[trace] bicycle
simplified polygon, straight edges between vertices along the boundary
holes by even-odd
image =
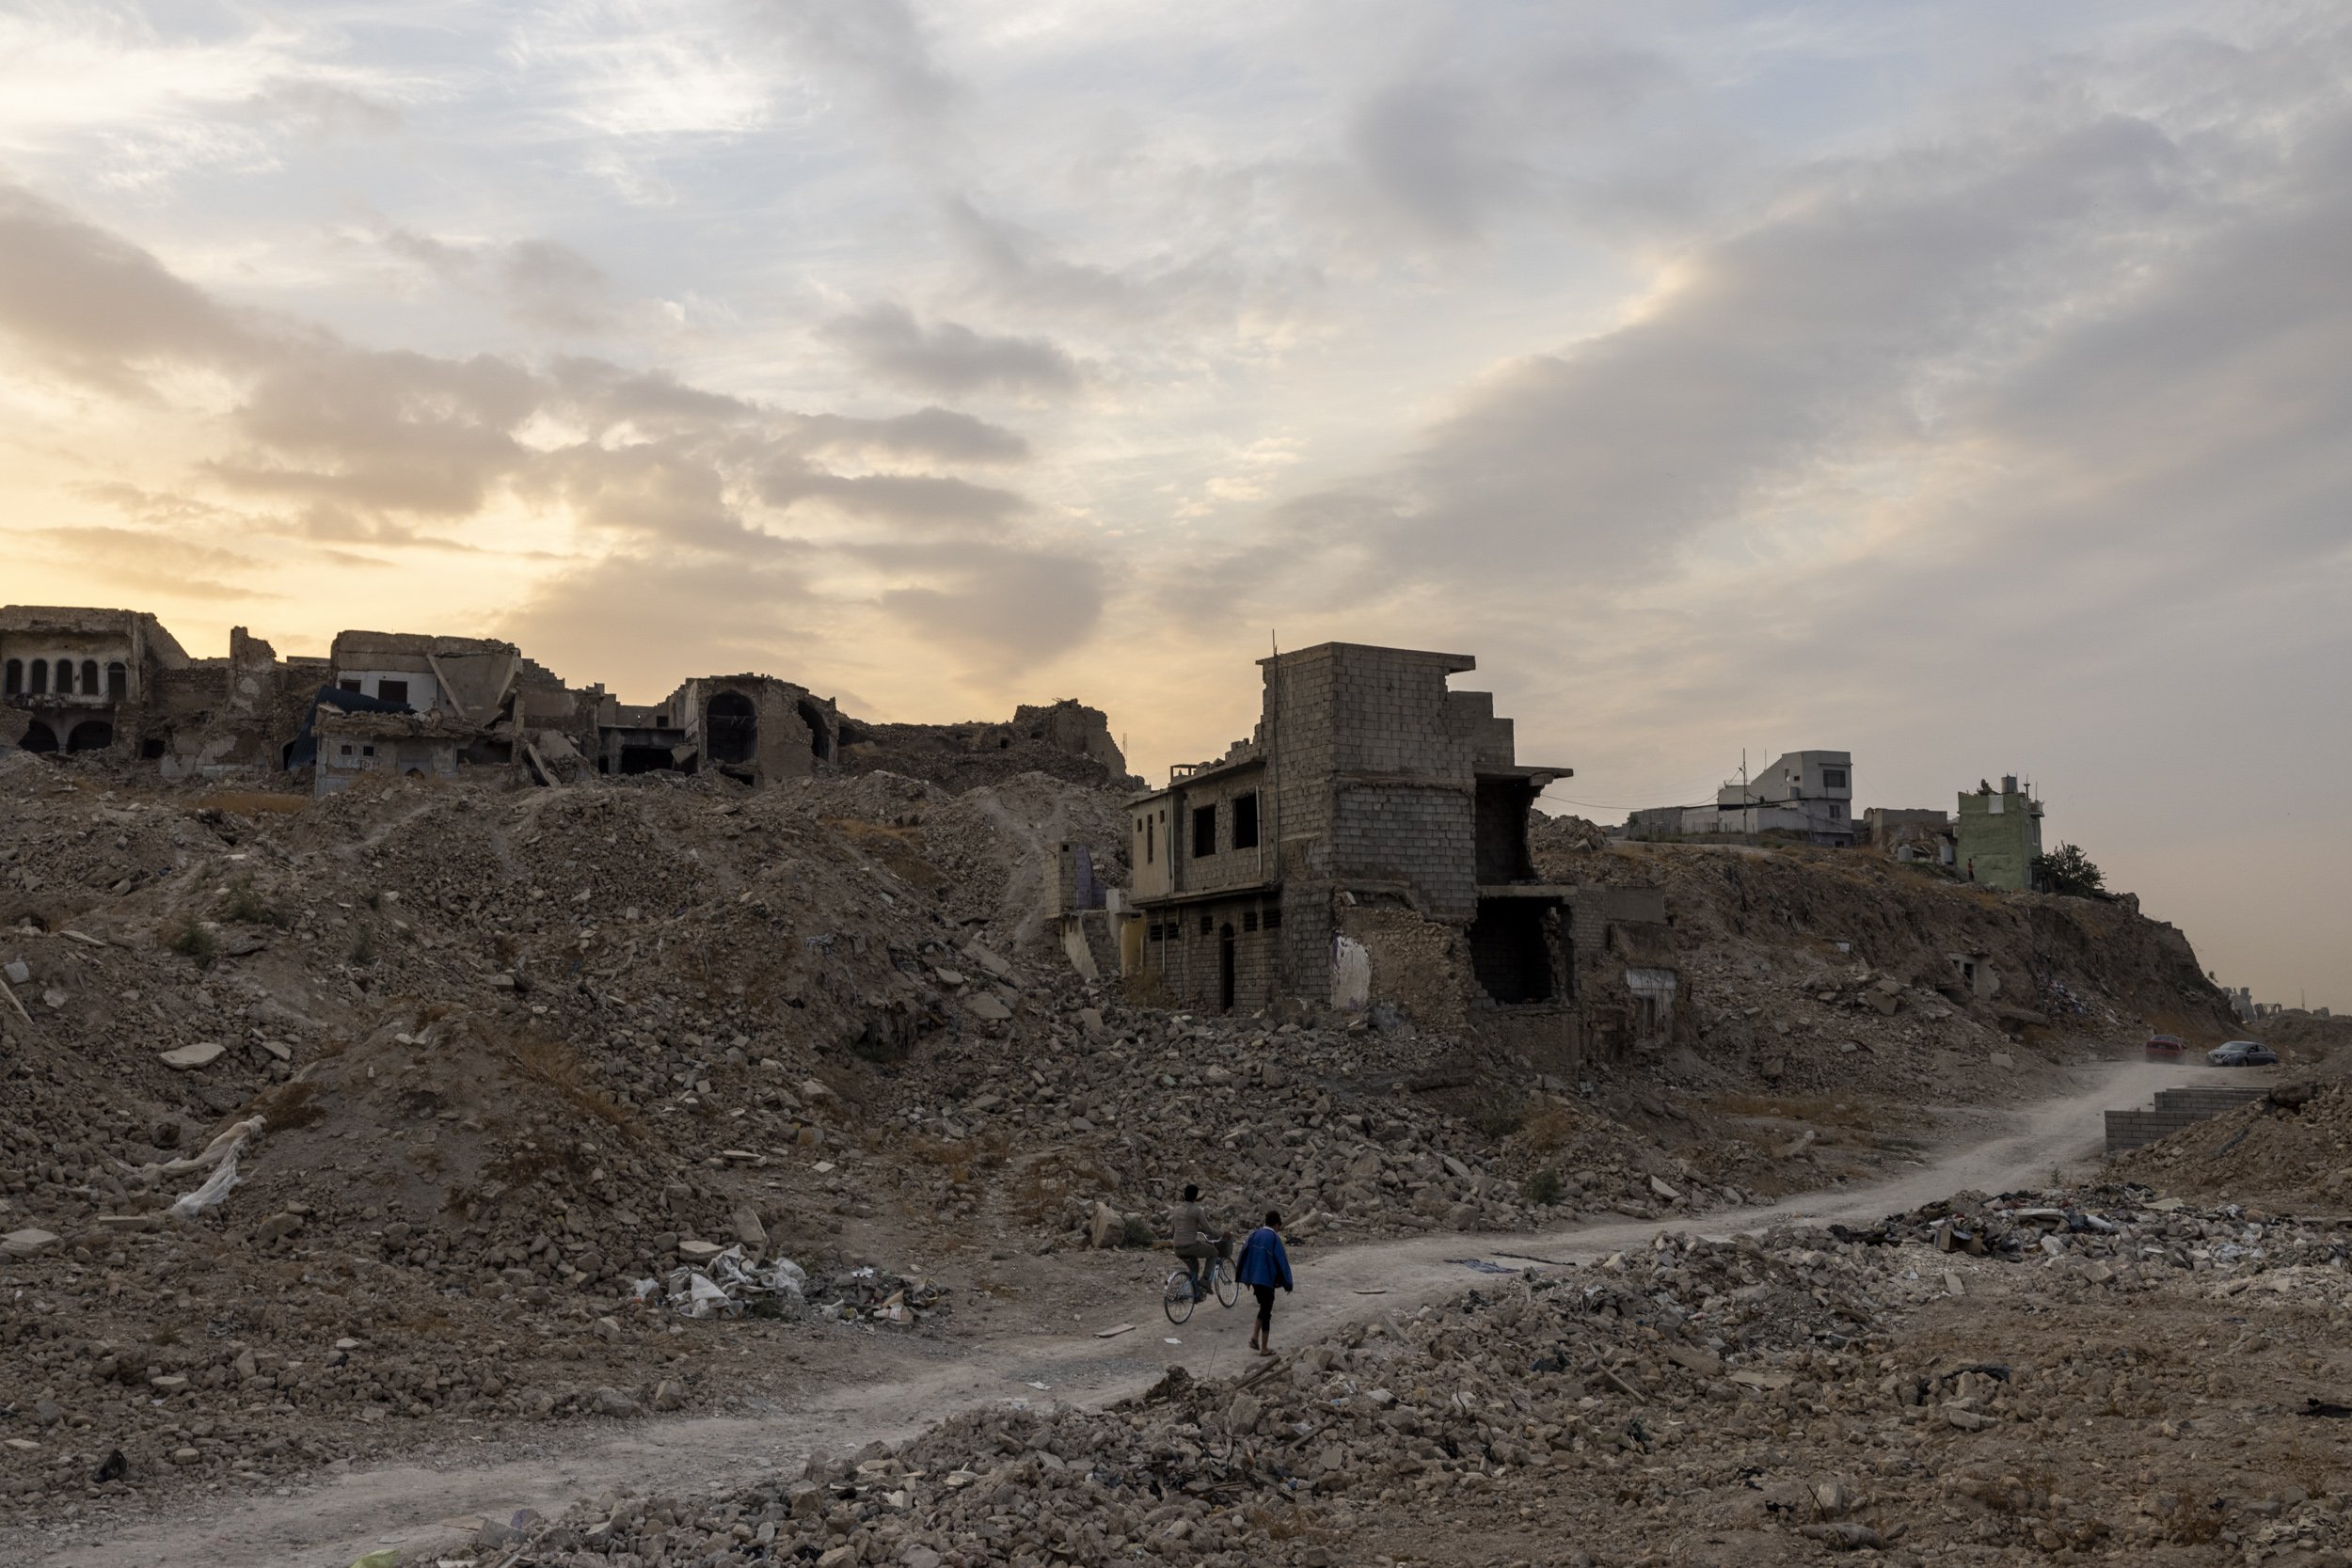
[[[1223,1307],[1231,1308],[1238,1299],[1239,1284],[1229,1254],[1228,1237],[1210,1238],[1218,1250],[1211,1259],[1203,1259],[1202,1292],[1196,1294],[1191,1275],[1182,1266],[1170,1272],[1163,1285],[1163,1310],[1171,1324],[1181,1325],[1187,1322],[1197,1303],[1213,1292]]]

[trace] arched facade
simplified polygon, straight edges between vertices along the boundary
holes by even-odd
[[[19,743],[24,751],[45,753],[56,752],[59,749],[56,736],[48,723],[36,719],[28,726]]]
[[[706,752],[712,763],[743,764],[755,760],[757,742],[757,715],[752,700],[738,691],[723,691],[711,697],[705,707],[704,721]]]
[[[103,750],[113,745],[114,732],[112,723],[103,720],[85,720],[72,728],[65,750],[73,752]]]

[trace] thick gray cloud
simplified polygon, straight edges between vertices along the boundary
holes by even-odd
[[[1076,365],[1063,350],[1044,339],[984,335],[960,324],[944,322],[926,327],[902,306],[879,302],[859,312],[836,318],[822,328],[825,336],[847,350],[861,367],[895,384],[928,392],[955,394],[987,390],[1021,392],[1067,392],[1080,381]]]
[[[491,298],[513,321],[542,333],[562,337],[590,336],[611,329],[618,319],[612,279],[596,263],[573,248],[544,237],[496,244],[460,245],[396,227],[384,234],[381,242],[388,252],[424,268],[445,284]]]
[[[1931,389],[2030,326],[2058,286],[2071,293],[2105,275],[2100,244],[2111,231],[2160,222],[2185,196],[2181,149],[2148,123],[2105,117],[1922,154],[1827,166],[1793,184],[1765,221],[1688,258],[1679,282],[1637,320],[1570,347],[1500,366],[1388,476],[1288,504],[1283,522],[1343,561],[1364,549],[1380,566],[1461,582],[1492,580],[1492,574],[1560,573],[1583,587],[1620,587],[1664,569],[1705,531],[1731,524],[1838,451],[1926,440]]]
[[[898,561],[925,579],[882,593],[880,606],[908,634],[956,651],[987,668],[1010,672],[1081,645],[1093,636],[1103,614],[1106,592],[1104,573],[1097,561],[1072,552],[976,546],[927,549],[912,558],[899,551],[867,551],[876,561]]]
[[[946,464],[1008,465],[1025,462],[1033,455],[1028,441],[1017,433],[961,412],[931,405],[902,415],[881,418],[854,418],[837,415],[806,415],[796,420],[797,438],[810,451],[919,458]]]
[[[459,361],[400,351],[369,351],[340,345],[310,345],[265,366],[233,421],[251,448],[209,465],[219,481],[239,491],[447,516],[470,515],[482,507],[493,485],[515,472],[527,457],[513,432],[538,405],[541,391],[531,374],[509,361],[485,356]]]
[[[820,499],[855,517],[893,523],[912,530],[994,532],[1027,509],[1027,502],[1015,493],[947,476],[907,474],[839,475],[796,461],[782,461],[769,467],[758,478],[760,499],[773,506],[786,509],[802,500]]]
[[[249,360],[260,347],[252,325],[164,268],[152,256],[20,187],[0,184],[0,331],[19,341],[58,372],[122,394],[141,391],[140,367],[163,359],[203,362]]]
[[[342,138],[373,139],[390,135],[401,130],[405,121],[399,108],[330,82],[287,76],[268,83],[251,98],[249,107],[259,117],[288,128],[312,140],[326,141]]]

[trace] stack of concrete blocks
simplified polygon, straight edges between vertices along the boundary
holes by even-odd
[[[2106,1111],[2106,1151],[2111,1155],[2154,1142],[2198,1123],[2264,1098],[2266,1092],[2265,1088],[2220,1085],[2200,1085],[2156,1091],[2153,1110]]]

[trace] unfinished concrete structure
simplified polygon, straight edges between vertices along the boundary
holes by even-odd
[[[1263,659],[1263,715],[1254,736],[1212,762],[1173,769],[1168,787],[1138,797],[1130,807],[1132,896],[1142,925],[1140,972],[1176,1001],[1210,1009],[1259,1008],[1288,995],[1359,1006],[1376,994],[1443,1028],[1498,1009],[1535,1009],[1565,1018],[1572,996],[1571,934],[1564,918],[1576,890],[1536,883],[1527,840],[1529,812],[1544,786],[1571,770],[1518,762],[1511,721],[1496,717],[1489,693],[1449,690],[1449,677],[1476,668],[1470,656],[1330,643]]]

